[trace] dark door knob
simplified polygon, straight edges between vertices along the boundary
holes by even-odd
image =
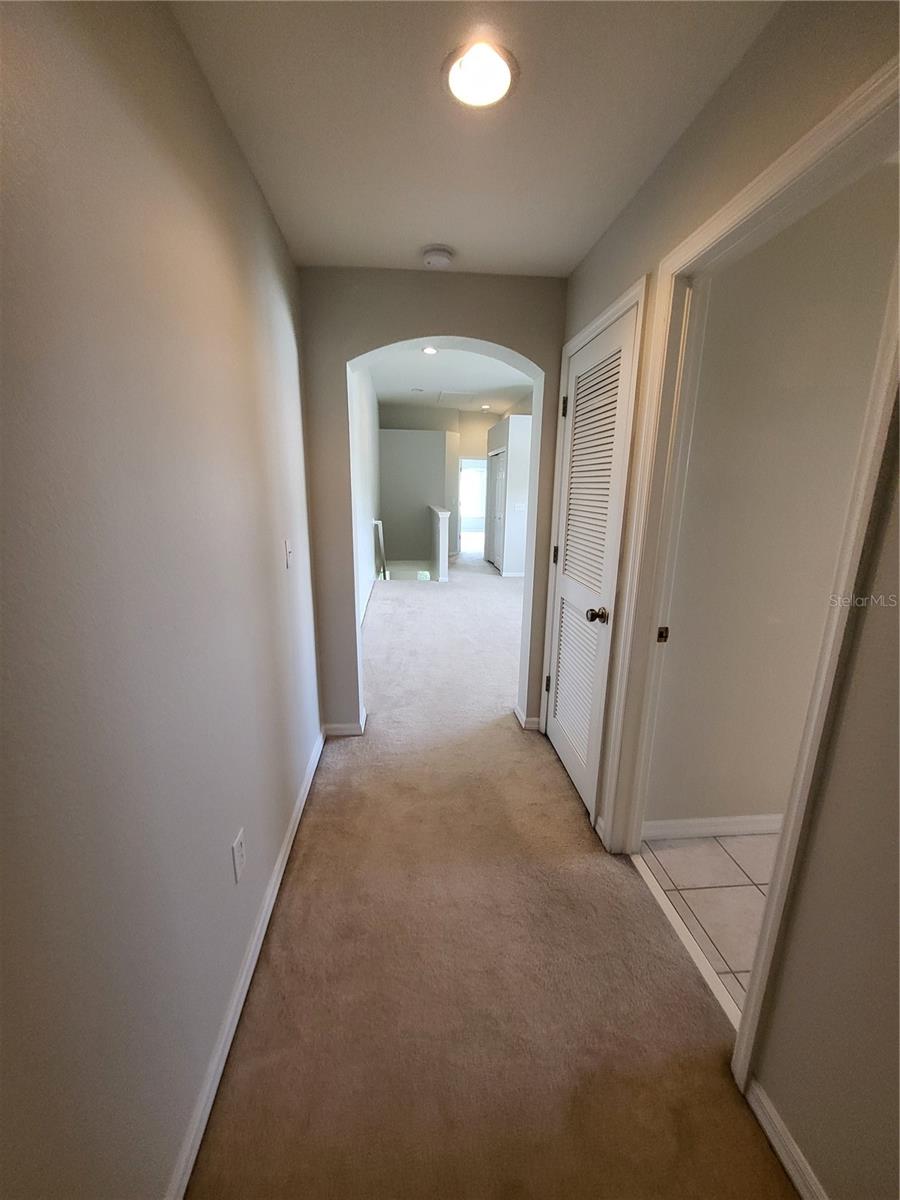
[[[607,608],[603,607],[597,609],[590,608],[586,612],[586,619],[590,622],[599,620],[602,624],[608,623],[609,615]]]

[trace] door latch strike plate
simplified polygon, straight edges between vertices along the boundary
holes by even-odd
[[[553,546],[552,562],[557,565],[558,559],[558,546]]]
[[[659,626],[657,633],[657,642],[662,643],[667,642],[669,637],[669,626]]]
[[[551,681],[551,676],[548,674],[545,679],[545,691],[549,694]]]

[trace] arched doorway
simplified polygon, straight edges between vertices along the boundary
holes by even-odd
[[[372,446],[381,433],[380,406],[397,408],[404,416],[387,422],[435,431],[448,427],[447,413],[473,417],[498,426],[510,416],[521,417],[526,406],[528,411],[527,481],[509,506],[510,537],[505,560],[498,554],[496,538],[489,540],[485,557],[490,563],[500,562],[499,573],[523,578],[518,680],[513,708],[523,727],[536,727],[536,722],[526,719],[529,676],[532,667],[534,567],[544,373],[534,362],[505,346],[479,339],[452,335],[435,335],[396,342],[374,349],[346,362],[351,473],[351,500],[360,724],[357,733],[364,729],[366,712],[362,660],[362,624],[377,569],[378,540],[373,530],[374,508],[380,506],[379,484]],[[460,550],[463,529],[451,502],[449,522],[450,553]],[[497,465],[503,452],[495,446],[491,452]],[[391,532],[387,533],[384,544],[390,558]],[[460,454],[458,446],[454,457],[472,460],[472,454]]]

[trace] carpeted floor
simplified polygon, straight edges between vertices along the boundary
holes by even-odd
[[[448,583],[378,582],[365,621],[367,736],[327,743],[189,1188],[189,1200],[794,1200],[795,1194],[728,1072],[732,1029],[629,861],[605,854],[561,765],[542,735],[522,732],[513,716],[521,581],[503,580],[477,560],[461,561]]]

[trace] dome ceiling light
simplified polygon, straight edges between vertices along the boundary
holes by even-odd
[[[470,107],[484,108],[496,104],[506,96],[518,75],[518,66],[513,56],[503,48],[484,41],[456,49],[444,63],[444,72],[449,90],[458,101]]]

